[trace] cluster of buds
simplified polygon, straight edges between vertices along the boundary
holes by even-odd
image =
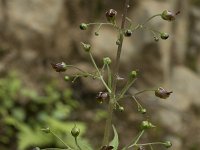
[[[156,127],[156,126],[151,123],[152,122],[146,121],[142,121],[141,126],[140,126],[142,130],[148,129]]]
[[[103,63],[106,65],[110,65],[112,61],[111,60],[109,57],[105,57],[104,59],[103,57]]]

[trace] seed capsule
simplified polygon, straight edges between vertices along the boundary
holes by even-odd
[[[112,61],[111,60],[109,57],[105,57],[104,59],[103,57],[103,63],[108,65],[111,64]]]

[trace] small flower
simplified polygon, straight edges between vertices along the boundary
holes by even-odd
[[[171,12],[172,11],[164,10],[161,15],[161,18],[164,20],[171,21],[175,20],[175,15],[177,15]]]
[[[165,40],[169,38],[169,34],[164,32],[160,33],[160,35],[161,39]]]
[[[57,72],[63,72],[67,70],[67,66],[66,63],[62,62],[58,63],[51,63],[52,68]]]
[[[81,31],[82,30],[86,30],[88,27],[88,25],[84,23],[81,23],[80,26]]]
[[[142,146],[139,146],[137,150],[144,150],[146,149]]]
[[[130,37],[132,34],[132,30],[129,29],[125,31],[124,34],[126,37]]]
[[[166,141],[164,144],[164,145],[166,148],[170,148],[172,145],[173,144],[169,141]]]
[[[157,126],[154,126],[151,122],[147,121],[142,121],[141,126],[140,126],[142,130],[148,129],[156,127]]]
[[[103,103],[103,101],[104,101],[109,98],[107,97],[109,96],[107,92],[99,92],[96,97],[96,98],[99,103]]]
[[[76,125],[72,128],[71,132],[72,136],[76,138],[76,136],[77,138],[80,133],[80,129],[76,127]]]
[[[108,9],[110,10],[106,11],[106,17],[108,21],[114,23],[116,15],[117,15],[117,11],[116,11],[113,9]]]
[[[87,52],[89,52],[91,48],[91,46],[92,45],[81,42],[82,46],[83,44],[83,49]]]
[[[171,93],[174,93],[171,91],[166,91],[164,88],[160,87],[156,90],[155,91],[155,96],[159,97],[160,98],[165,99],[169,97]]]

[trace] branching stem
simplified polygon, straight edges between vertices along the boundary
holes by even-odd
[[[127,14],[127,11],[129,7],[129,0],[125,0],[123,12],[122,22],[121,23],[121,27],[119,31],[120,32],[118,49],[117,50],[117,54],[115,63],[113,71],[112,84],[112,93],[110,95],[110,99],[108,109],[108,117],[106,121],[105,131],[104,131],[103,146],[108,145],[109,145],[110,135],[111,130],[112,122],[113,109],[115,108],[116,97],[116,93],[117,77],[119,68],[121,52],[122,50],[122,46],[124,37],[123,32],[125,25],[126,18]]]

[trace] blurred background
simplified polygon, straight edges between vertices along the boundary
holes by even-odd
[[[51,135],[42,133],[40,129],[48,126],[68,143],[73,145],[73,140],[69,133],[75,123],[80,128],[84,141],[98,147],[101,143],[106,117],[106,104],[99,104],[95,99],[98,92],[105,90],[99,81],[86,78],[77,79],[74,84],[64,81],[62,77],[52,69],[50,62],[64,62],[75,65],[87,71],[93,71],[94,69],[88,57],[81,48],[80,42],[89,42],[92,46],[92,52],[99,66],[101,66],[103,57],[115,58],[117,35],[113,29],[108,27],[102,27],[98,37],[94,35],[97,25],[86,31],[81,31],[78,26],[82,22],[106,22],[105,11],[112,8],[118,11],[117,22],[120,23],[123,4],[123,0],[25,0],[0,0],[0,150],[30,150],[34,147],[64,147],[61,143]],[[170,39],[155,42],[151,32],[144,30],[138,30],[129,38],[125,38],[119,76],[126,78],[130,70],[139,70],[141,75],[129,92],[133,93],[146,89],[154,89],[161,86],[174,92],[169,99],[163,101],[155,97],[154,93],[148,92],[139,96],[142,105],[148,110],[146,115],[139,114],[135,103],[127,99],[121,104],[125,108],[124,112],[115,112],[114,121],[120,137],[121,147],[129,143],[138,133],[139,125],[142,120],[150,120],[158,127],[145,133],[140,142],[162,141],[167,139],[172,141],[174,150],[200,150],[200,101],[199,97],[200,83],[200,0],[132,0],[128,13],[134,24],[142,23],[148,18],[155,14],[161,13],[165,9],[180,13],[174,22],[167,22],[158,17],[147,24],[151,27],[170,34]],[[125,81],[118,81],[118,88],[123,87]],[[164,149],[162,146],[156,149]]]

